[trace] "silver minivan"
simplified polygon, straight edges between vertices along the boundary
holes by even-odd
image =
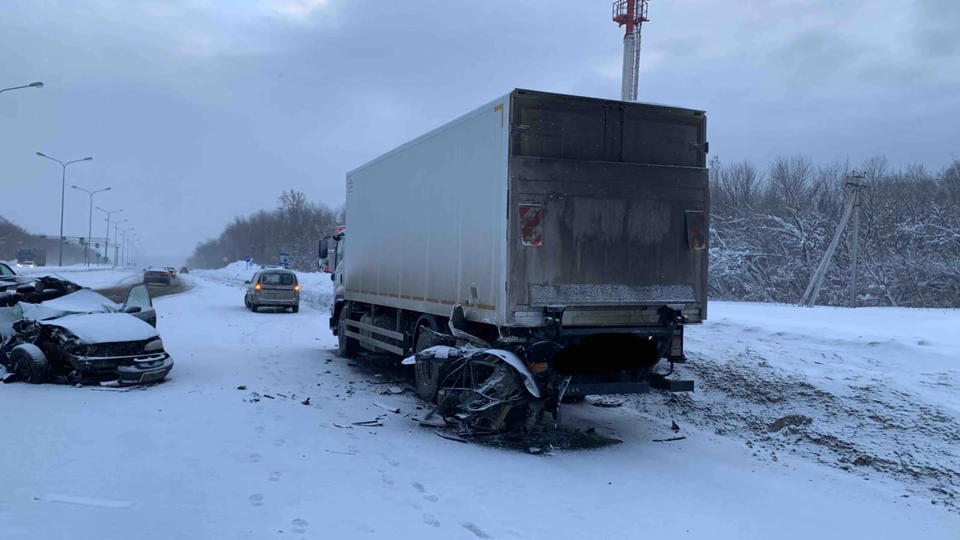
[[[290,308],[293,313],[297,313],[299,309],[300,295],[300,286],[295,273],[289,270],[278,268],[258,271],[251,279],[246,281],[247,288],[244,301],[246,307],[255,312],[261,307],[273,307]]]

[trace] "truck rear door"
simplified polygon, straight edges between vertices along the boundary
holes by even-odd
[[[511,119],[508,293],[516,325],[537,325],[546,307],[564,307],[564,325],[632,325],[657,323],[656,309],[666,304],[683,310],[694,323],[706,317],[708,181],[706,167],[706,120],[703,112],[661,106],[573,97],[517,90],[512,96]]]

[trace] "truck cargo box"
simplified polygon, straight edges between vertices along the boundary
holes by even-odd
[[[706,319],[709,194],[706,165],[706,117],[700,110],[516,90],[384,155],[347,174],[346,300],[448,317],[453,305],[463,305],[467,320],[504,327],[543,326],[546,312],[561,313],[563,326],[638,326],[657,323],[657,308],[666,305],[682,312],[690,323]]]

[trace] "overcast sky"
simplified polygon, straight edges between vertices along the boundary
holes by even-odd
[[[618,99],[623,34],[610,19],[611,0],[1,0],[0,5],[0,88],[42,80],[46,87],[0,94],[0,213],[36,233],[56,234],[59,226],[60,166],[35,156],[38,150],[63,160],[93,156],[95,161],[69,166],[65,234],[87,235],[88,197],[68,186],[113,189],[96,197],[96,205],[123,211],[153,263],[176,264],[184,259],[198,241],[215,236],[232,217],[272,207],[283,189],[297,189],[330,206],[343,202],[345,172],[426,131],[517,87]],[[917,161],[936,169],[960,154],[957,140],[960,106],[960,0],[651,0],[648,24],[644,26],[640,100],[706,109],[712,153],[725,162],[747,158],[762,164],[777,154],[804,154],[818,161],[851,159],[853,163],[884,153],[896,167]],[[103,214],[96,212],[94,236],[103,236]]]

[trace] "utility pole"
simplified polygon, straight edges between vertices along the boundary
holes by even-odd
[[[861,182],[864,178],[863,174],[853,173],[848,177],[851,181],[846,184],[853,189],[853,232],[851,256],[850,290],[849,304],[851,308],[857,307],[856,296],[856,285],[858,258],[859,224],[860,196],[861,189],[867,186]]]
[[[849,194],[840,222],[830,243],[825,254],[806,289],[801,300],[800,305],[812,308],[816,303],[823,281],[843,232],[853,212],[855,204],[859,202],[859,190],[864,186],[858,182],[848,182],[844,185]],[[865,177],[855,172],[847,178],[862,179]]]

